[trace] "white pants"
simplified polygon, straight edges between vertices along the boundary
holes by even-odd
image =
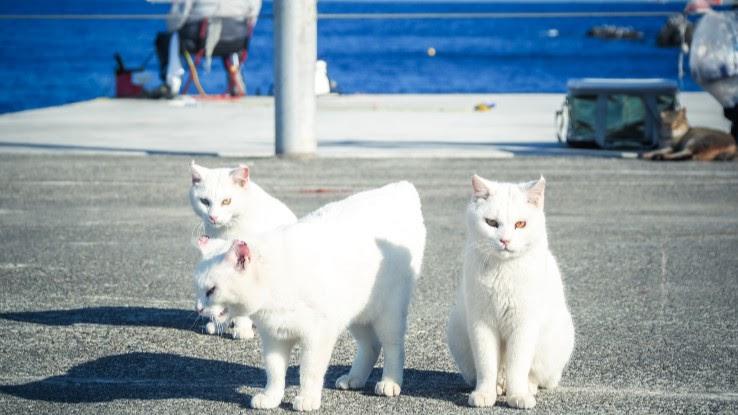
[[[179,56],[179,39],[178,32],[174,31],[172,34],[169,44],[169,56],[166,74],[166,83],[169,87],[172,94],[177,95],[181,87],[184,71]]]

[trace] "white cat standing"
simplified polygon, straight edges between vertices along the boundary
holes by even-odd
[[[237,239],[247,239],[266,231],[271,230],[279,226],[296,222],[297,218],[288,207],[265,191],[250,179],[249,167],[242,165],[236,168],[221,168],[211,169],[198,165],[192,160],[191,165],[192,184],[189,194],[191,204],[194,211],[202,220],[205,233],[208,237],[230,240]],[[216,323],[231,328],[234,338],[248,339],[253,337],[252,321],[246,316],[223,315],[214,317],[205,327],[210,335],[216,332]]]
[[[465,381],[475,389],[469,396],[469,405],[477,407],[494,406],[498,394],[505,393],[508,405],[517,408],[532,408],[536,405],[535,395],[539,387],[550,388],[557,386],[574,347],[574,327],[566,304],[561,277],[556,261],[549,249],[543,208],[545,179],[523,184],[494,183],[475,175],[472,180],[473,196],[466,210],[467,234],[463,275],[450,316],[447,335],[450,351]]]
[[[232,243],[203,239],[200,243],[204,258],[198,266],[195,277],[198,295],[197,312],[207,316],[233,312],[250,315],[256,323],[262,342],[267,381],[265,389],[250,400],[253,408],[273,408],[279,406],[284,394],[286,373],[291,349],[300,344],[300,390],[292,405],[297,410],[315,410],[320,406],[324,378],[337,337],[348,327],[359,348],[349,372],[337,379],[336,386],[341,389],[363,388],[381,350],[385,351],[382,379],[375,386],[375,394],[387,396],[399,396],[403,379],[404,357],[404,341],[408,308],[413,288],[420,272],[426,236],[419,197],[413,185],[406,181],[356,194],[341,201],[329,204],[291,225],[276,229],[248,242],[238,241]]]

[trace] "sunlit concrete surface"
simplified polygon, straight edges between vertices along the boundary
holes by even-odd
[[[546,209],[551,249],[559,261],[576,330],[576,347],[559,389],[540,392],[534,414],[624,413],[631,414],[732,414],[738,412],[738,191],[738,163],[656,163],[637,160],[570,157],[518,157],[510,159],[389,158],[369,159],[317,158],[309,160],[196,157],[206,167],[250,163],[253,179],[301,215],[352,193],[402,179],[415,183],[421,196],[428,236],[424,267],[410,310],[405,380],[400,398],[379,398],[371,392],[381,373],[376,368],[365,390],[340,392],[331,386],[350,363],[355,348],[348,334],[339,339],[326,378],[322,414],[521,414],[500,401],[493,410],[473,410],[466,407],[469,391],[456,371],[445,345],[445,323],[462,263],[464,236],[463,214],[473,172],[495,180],[520,181],[546,176]],[[151,414],[251,414],[246,403],[265,383],[258,340],[240,341],[202,334],[202,321],[196,321],[192,274],[197,255],[190,243],[197,221],[187,202],[190,157],[154,156],[0,154],[0,413]],[[297,391],[298,374],[293,357],[284,404],[272,413],[286,413]]]

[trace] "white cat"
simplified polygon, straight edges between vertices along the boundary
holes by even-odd
[[[248,242],[236,241],[231,244],[215,240],[200,240],[203,259],[196,269],[195,278],[198,295],[197,310],[204,317],[232,312],[251,315],[261,336],[267,377],[266,388],[250,400],[252,408],[273,408],[279,405],[283,397],[290,352],[296,344],[300,345],[300,389],[292,407],[299,411],[319,409],[324,378],[336,339],[347,327],[357,342],[358,350],[349,372],[336,380],[336,387],[342,389],[363,388],[381,350],[385,350],[382,379],[375,386],[375,394],[387,396],[399,396],[403,377],[406,319],[412,290],[420,272],[426,236],[418,193],[411,183],[400,182],[354,195],[341,201],[329,204],[293,224],[276,229]]]
[[[211,169],[197,165],[193,160],[191,164],[192,184],[189,194],[191,204],[194,211],[202,220],[205,233],[208,237],[231,240],[239,238],[246,239],[285,224],[294,223],[297,219],[290,209],[280,201],[270,195],[250,179],[249,168],[242,165],[236,168],[221,168]],[[234,338],[248,339],[254,336],[251,320],[246,316],[225,315],[220,317],[216,317],[206,325],[207,332],[211,334],[216,333],[216,324],[223,326],[230,326]]]
[[[521,184],[495,183],[475,175],[472,179],[473,195],[466,212],[467,230],[463,275],[450,316],[447,334],[450,351],[465,381],[475,388],[469,397],[469,405],[477,407],[494,406],[498,394],[506,393],[507,404],[516,408],[532,408],[536,402],[535,397],[538,387],[551,388],[557,386],[574,347],[574,327],[566,304],[562,282],[556,261],[549,249],[543,208],[545,180],[541,177],[538,181]]]

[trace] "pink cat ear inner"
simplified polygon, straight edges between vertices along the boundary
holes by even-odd
[[[193,241],[193,245],[198,249],[203,257],[206,257],[211,252],[213,248],[212,243],[210,243],[210,237],[206,235],[201,235],[197,239]]]
[[[245,241],[235,240],[233,244],[229,253],[229,260],[234,263],[234,267],[239,271],[245,270],[246,265],[251,262],[251,256],[250,249]]]
[[[239,167],[235,169],[231,172],[231,176],[236,184],[240,186],[245,188],[249,181],[249,174],[250,174],[248,166],[243,165],[239,165]]]
[[[192,184],[194,185],[200,183],[202,180],[202,174],[201,167],[196,164],[194,160],[193,161],[192,159],[191,164]]]
[[[490,196],[490,192],[489,188],[482,178],[475,174],[472,177],[472,182],[473,194],[475,198],[479,198],[486,199]]]
[[[545,177],[541,176],[539,180],[529,183],[528,184],[527,195],[529,203],[539,208],[539,209],[543,209],[544,203]]]
[[[201,249],[207,245],[210,239],[210,237],[206,235],[201,235],[197,240],[197,244]]]

